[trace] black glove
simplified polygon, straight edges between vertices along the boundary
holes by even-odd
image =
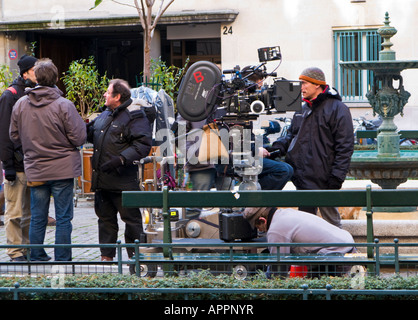
[[[281,153],[280,149],[276,149],[278,150],[271,151],[269,157],[267,158],[272,159],[281,157]]]
[[[101,167],[101,171],[107,173],[111,173],[112,171],[116,171],[118,168],[124,164],[124,158],[121,156],[113,156],[110,160],[104,163]]]
[[[332,176],[329,178],[328,185],[328,189],[337,189],[337,190],[341,189],[343,183],[344,182],[334,176]]]
[[[15,169],[6,169],[4,170],[5,172],[5,176],[6,180],[11,181],[15,181],[16,179],[16,173]]]

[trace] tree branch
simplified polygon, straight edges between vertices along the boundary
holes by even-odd
[[[155,28],[158,22],[158,21],[167,9],[174,1],[175,0],[170,0],[170,1],[163,9],[164,1],[165,0],[161,0],[161,4],[157,14],[154,20],[152,27]]]
[[[148,28],[146,22],[146,17],[144,11],[144,9],[143,0],[141,0],[141,8],[139,5],[137,0],[134,0],[134,3],[138,13],[141,23],[142,26],[145,32],[146,30],[147,32]]]
[[[116,0],[111,0],[112,2],[122,5],[134,8],[134,6],[129,4],[123,3]]]

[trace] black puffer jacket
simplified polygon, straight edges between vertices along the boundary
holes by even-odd
[[[273,143],[272,149],[280,149],[282,154],[286,154],[286,160],[294,169],[294,175],[291,180],[298,189],[332,189],[343,182],[348,171],[354,147],[354,139],[352,119],[350,111],[336,91],[327,89],[311,102],[305,102],[300,113],[295,113],[287,136],[279,139]]]
[[[0,158],[3,163],[3,170],[13,169],[18,172],[24,172],[23,156],[23,152],[20,145],[16,145],[9,139],[9,128],[11,115],[13,107],[18,99],[22,97],[25,93],[26,84],[23,78],[19,76],[18,78],[14,80],[12,84],[0,97]]]
[[[97,190],[101,189],[113,191],[135,190],[139,190],[138,173],[138,167],[132,163],[149,155],[152,143],[152,133],[150,123],[145,113],[141,107],[132,103],[131,98],[113,111],[108,108],[103,112],[94,120],[87,125],[88,135],[87,140],[94,144],[94,152],[92,158],[92,190]],[[126,160],[124,165],[109,173],[102,172],[100,169],[103,164],[112,158],[112,156],[121,156]]]

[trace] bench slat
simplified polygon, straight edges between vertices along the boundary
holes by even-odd
[[[268,207],[323,206],[356,207],[367,206],[366,190],[284,190],[278,191],[265,190],[261,191],[241,191],[237,192],[225,191],[168,191],[168,207],[255,207],[259,206]],[[371,206],[418,206],[418,189],[384,190],[379,189],[370,191],[371,199]],[[163,191],[126,191],[122,193],[122,202],[124,207],[148,207],[163,208]]]

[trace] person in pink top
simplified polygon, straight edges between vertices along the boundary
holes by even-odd
[[[291,254],[305,254],[316,253],[321,255],[336,254],[344,255],[346,253],[356,252],[356,248],[353,246],[354,240],[352,236],[349,232],[334,225],[315,215],[305,212],[289,208],[255,207],[256,208],[246,208],[243,213],[244,218],[249,222],[252,228],[257,228],[259,232],[266,232],[268,243],[287,243],[285,244],[297,243],[316,244],[311,246],[280,246],[280,252],[282,255]],[[269,252],[273,254],[277,252],[277,246],[269,246]],[[336,246],[327,244],[341,244],[347,244],[347,246]]]

